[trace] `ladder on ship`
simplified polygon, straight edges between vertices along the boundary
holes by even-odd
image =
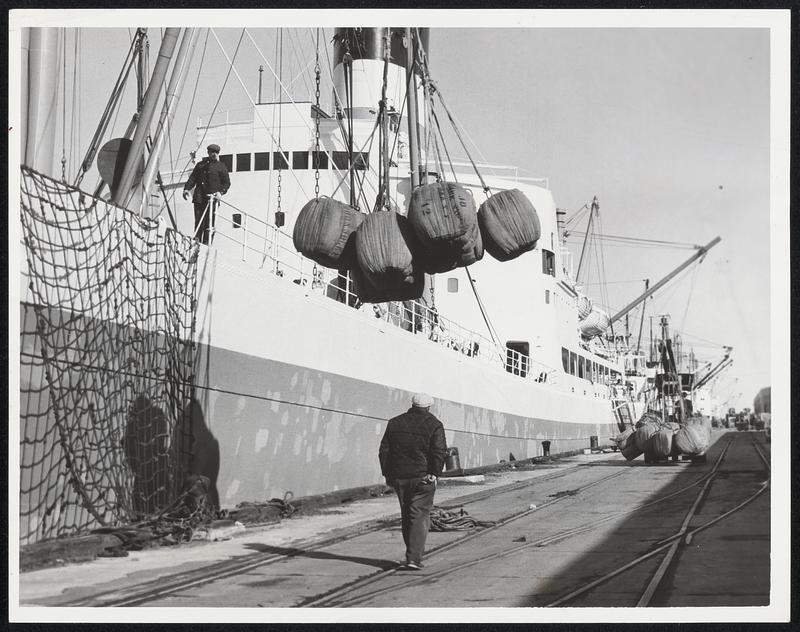
[[[628,402],[623,400],[615,400],[614,410],[618,419],[618,424],[620,431],[624,431],[625,429],[633,426],[633,417]]]

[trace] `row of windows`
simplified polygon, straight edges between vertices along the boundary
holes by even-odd
[[[595,383],[613,384],[620,376],[619,372],[562,347],[562,362],[564,371],[570,374]]]
[[[285,152],[265,152],[225,154],[219,156],[220,161],[232,172],[279,170],[288,169],[291,162],[291,169],[318,169],[322,170],[329,169],[332,162],[334,168],[341,170],[347,170],[350,166],[349,155],[348,151],[333,151],[328,153],[321,151],[287,151]],[[365,152],[354,152],[353,157],[353,168],[357,170],[367,170],[369,163],[369,154]]]

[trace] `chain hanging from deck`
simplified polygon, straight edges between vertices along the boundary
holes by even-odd
[[[193,239],[22,166],[20,215],[27,263],[27,295],[21,303],[20,410],[20,544],[144,520],[168,509],[179,498],[188,473],[191,435],[198,244]]]
[[[320,118],[321,114],[320,105],[320,88],[321,70],[319,58],[319,29],[317,27],[316,36],[315,82],[315,103],[316,107],[315,116],[315,150],[314,154],[315,180],[315,198],[319,199],[320,162],[321,162],[320,147]]]

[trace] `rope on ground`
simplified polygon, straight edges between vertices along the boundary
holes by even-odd
[[[268,523],[291,516],[297,509],[291,502],[293,498],[293,492],[287,491],[283,498],[273,498],[267,501],[261,502],[241,502],[232,510],[227,515],[230,519],[237,520],[246,524],[251,524]]]
[[[476,528],[483,528],[493,526],[495,523],[491,521],[480,521],[470,517],[466,511],[462,508],[457,511],[449,511],[436,507],[434,507],[430,515],[431,524],[430,531],[442,532],[440,531],[468,530]]]

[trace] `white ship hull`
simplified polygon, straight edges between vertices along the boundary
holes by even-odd
[[[523,459],[543,454],[542,441],[551,441],[551,454],[587,448],[593,435],[605,440],[619,431],[606,386],[587,383],[575,394],[565,380],[543,383],[505,371],[501,363],[491,365],[374,316],[369,310],[356,310],[317,291],[211,250],[202,249],[198,269],[203,271],[198,290],[197,340],[192,418],[194,441],[191,470],[210,477],[222,507],[283,496],[288,490],[299,496],[374,484],[382,481],[376,452],[387,420],[408,408],[412,392],[425,389],[435,397],[433,412],[444,422],[448,445],[458,448],[462,467],[476,467],[514,458]],[[23,418],[35,418],[34,409],[48,404],[39,394],[46,390],[41,371],[22,370]],[[23,358],[39,357],[34,335],[23,335]],[[22,305],[23,332],[32,332],[34,324],[32,309]]]

